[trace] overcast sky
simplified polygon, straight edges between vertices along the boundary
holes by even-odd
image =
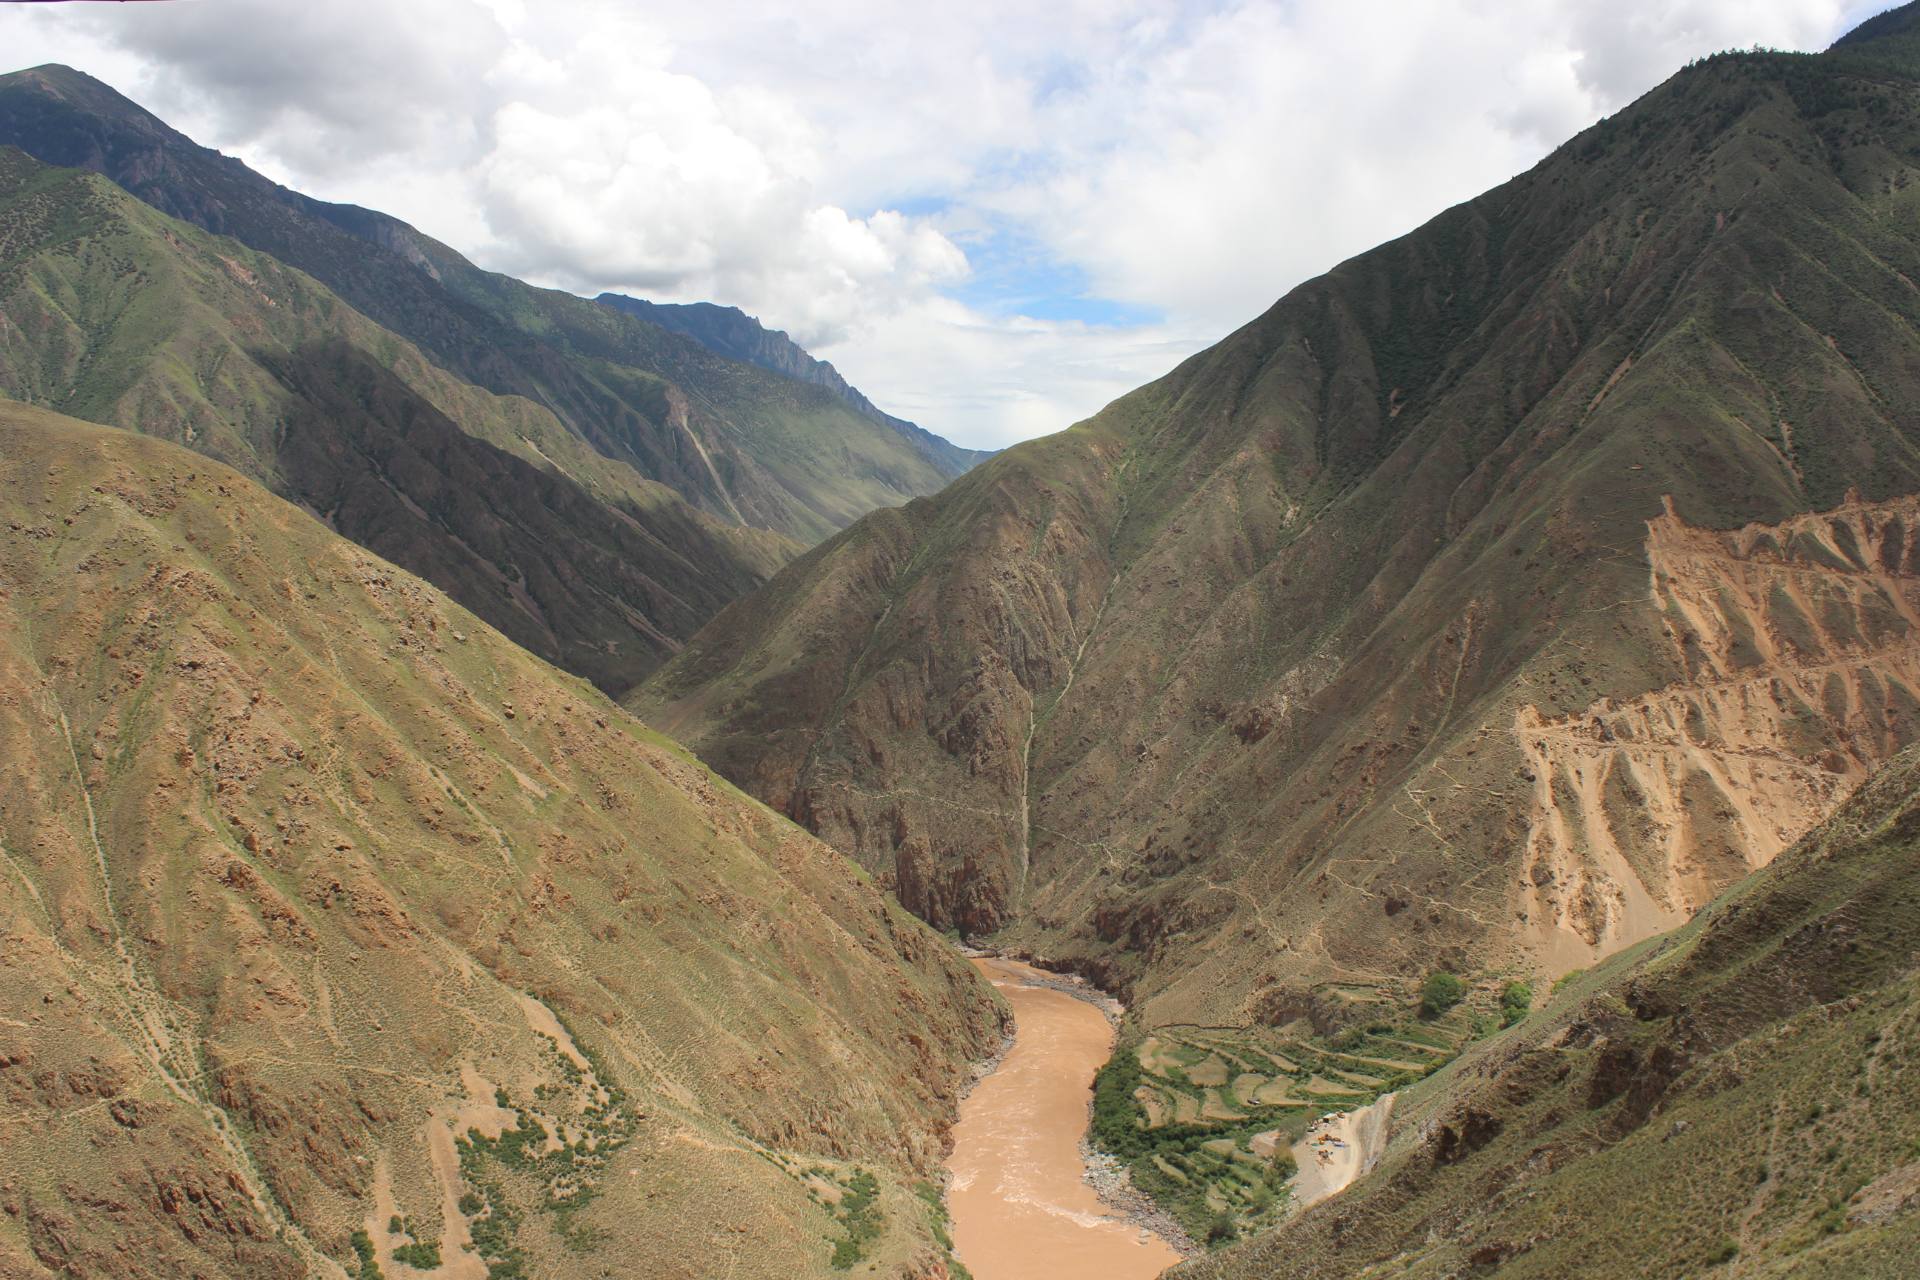
[[[0,5],[0,51],[17,66],[62,61],[109,81],[194,137],[310,194],[390,211],[492,268],[572,290],[734,304],[789,332],[885,407],[968,445],[995,447],[1065,427],[1257,315],[1293,285],[1528,167],[1562,140],[1666,78],[1692,57],[1733,46],[1817,49],[1889,0],[1263,0],[1121,4],[1115,0],[976,0],[944,6],[859,0],[664,0],[643,4],[595,0],[181,0],[165,5]]]

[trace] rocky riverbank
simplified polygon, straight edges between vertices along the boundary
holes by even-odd
[[[1093,1147],[1083,1138],[1081,1148],[1086,1169],[1085,1180],[1094,1190],[1103,1204],[1124,1220],[1167,1241],[1185,1259],[1195,1258],[1205,1252],[1159,1204],[1132,1183],[1129,1171],[1118,1159]]]
[[[1134,1184],[1123,1162],[1093,1146],[1084,1135],[1079,1144],[1085,1170],[1084,1179],[1112,1214],[1167,1241],[1184,1259],[1198,1256],[1205,1251],[1189,1237],[1176,1220]],[[1047,969],[1044,958],[965,946],[961,950],[971,958],[1014,959],[1032,968],[1025,977],[1026,985],[1060,992],[1097,1008],[1118,1033],[1127,1012],[1123,1003],[1078,974]],[[1006,1048],[991,1061],[996,1067]],[[1091,1130],[1091,1101],[1087,1127]]]
[[[983,1062],[977,1087],[962,1108],[949,1160],[948,1198],[956,1256],[982,1280],[1023,1280],[1041,1274],[1056,1280],[1150,1280],[1186,1256],[1177,1235],[1129,1185],[1122,1168],[1093,1158],[1087,1144],[1089,1083],[1110,1054],[1123,1007],[1089,983],[999,955],[973,956],[1017,1013],[1016,1040],[995,1069]]]

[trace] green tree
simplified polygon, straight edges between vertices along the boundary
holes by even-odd
[[[1443,971],[1436,971],[1428,976],[1423,987],[1421,1010],[1428,1016],[1437,1018],[1461,1002],[1466,992],[1466,985],[1459,977]]]
[[[1502,994],[1502,1004],[1503,1026],[1511,1026],[1524,1018],[1531,1009],[1533,998],[1533,990],[1529,984],[1517,980],[1507,983]]]

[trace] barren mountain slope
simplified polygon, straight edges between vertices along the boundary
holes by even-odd
[[[1254,323],[1068,432],[1006,451],[932,499],[868,518],[723,613],[632,702],[726,774],[874,867],[927,920],[1032,946],[1134,990],[1148,1023],[1287,1019],[1335,976],[1395,984],[1432,966],[1569,968],[1670,926],[1788,843],[1920,728],[1915,666],[1920,450],[1909,406],[1920,402],[1920,86],[1911,38],[1898,34],[1817,57],[1737,53],[1696,65],[1515,180],[1295,290]]]
[[[1401,1099],[1394,1113],[1397,1135],[1377,1170],[1337,1197],[1247,1246],[1173,1274],[1207,1280],[1497,1275],[1509,1280],[1555,1277],[1783,1277],[1905,1280],[1920,1249],[1920,755],[1910,750],[1884,767],[1824,825],[1682,931],[1619,958],[1560,995],[1553,1008],[1463,1058]]]
[[[525,647],[614,691],[628,688],[731,599],[764,580],[799,548],[777,535],[724,523],[589,447],[537,403],[480,390],[435,367],[411,344],[374,324],[309,277],[272,259],[159,214],[96,175],[50,168],[6,147],[0,160],[0,394],[168,438],[234,466],[328,519],[337,531],[435,582]]]
[[[229,469],[163,442],[0,402],[0,961],[0,1274],[116,1277],[361,1275],[359,1247],[396,1279],[424,1270],[450,1277],[644,1274],[651,1276],[825,1276],[838,1239],[884,1270],[933,1264],[942,1253],[917,1182],[937,1169],[942,1127],[972,1056],[998,1041],[999,1011],[969,968],[839,855],[729,787],[586,685],[530,657],[429,586],[358,548]]]
[[[48,163],[95,170],[161,211],[246,244],[312,275],[365,315],[415,344],[440,368],[497,394],[522,396],[545,408],[594,449],[670,487],[711,515],[812,543],[874,509],[941,489],[949,475],[906,435],[853,409],[832,392],[715,354],[692,340],[576,296],[479,269],[453,250],[384,213],[310,199],[197,144],[97,79],[52,64],[0,77],[0,139]]]

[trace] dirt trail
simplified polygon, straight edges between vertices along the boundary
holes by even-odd
[[[442,1267],[433,1273],[440,1280],[487,1280],[488,1268],[473,1246],[469,1221],[457,1203],[465,1187],[455,1144],[456,1119],[450,1122],[437,1112],[430,1115],[425,1127],[426,1145],[441,1192],[440,1219],[447,1231],[441,1240]]]
[[[973,961],[1011,1003],[1016,1017],[1016,1040],[999,1067],[963,1101],[948,1166],[954,1178],[949,1198],[957,1256],[978,1280],[1149,1280],[1181,1259],[1168,1242],[1107,1210],[1088,1181],[1080,1142],[1087,1129],[1092,1078],[1111,1053],[1113,1030],[1099,1008],[1062,991],[1032,984],[1054,977],[1013,961],[984,958]]]
[[[1302,1209],[1339,1192],[1373,1167],[1385,1149],[1395,1095],[1388,1093],[1366,1107],[1327,1118],[1292,1148],[1299,1170],[1293,1184],[1293,1201]]]

